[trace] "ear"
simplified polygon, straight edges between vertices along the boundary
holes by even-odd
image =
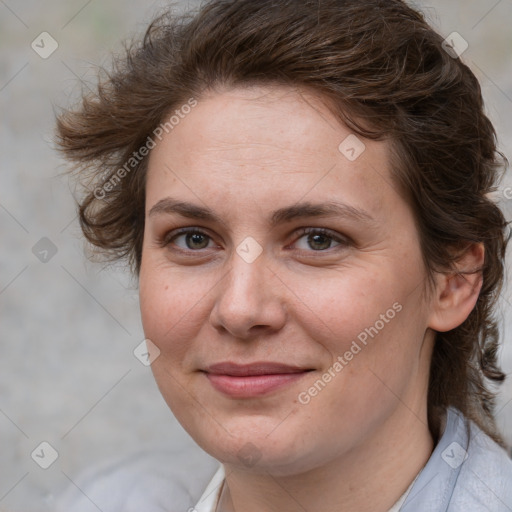
[[[484,247],[482,243],[471,243],[457,261],[455,267],[457,272],[437,273],[436,278],[436,284],[428,326],[435,331],[444,332],[454,329],[465,321],[475,306],[482,286],[482,274],[480,270],[484,262]]]

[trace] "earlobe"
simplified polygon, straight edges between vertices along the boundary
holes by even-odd
[[[454,329],[463,323],[475,307],[482,285],[482,274],[481,269],[484,262],[484,247],[482,243],[472,243],[466,250],[456,263],[455,271],[436,274],[436,285],[434,294],[432,298],[432,306],[429,324],[430,329],[440,332],[444,332]]]

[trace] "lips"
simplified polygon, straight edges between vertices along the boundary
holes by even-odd
[[[281,388],[295,383],[311,370],[311,369],[271,362],[257,362],[245,365],[241,365],[230,362],[223,362],[209,366],[205,371],[206,376],[211,384],[217,391],[234,398],[249,398],[262,396],[276,391]]]

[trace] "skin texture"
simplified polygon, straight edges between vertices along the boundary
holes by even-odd
[[[145,229],[140,280],[140,304],[145,335],[161,350],[152,367],[159,389],[178,420],[202,448],[225,464],[227,477],[219,510],[233,511],[316,510],[321,502],[323,511],[360,510],[387,511],[402,494],[431,455],[434,443],[427,425],[428,372],[435,330],[449,330],[460,324],[473,308],[480,288],[479,278],[437,274],[434,293],[426,294],[426,275],[412,211],[391,180],[389,141],[364,141],[366,149],[352,162],[337,148],[351,132],[337,121],[316,95],[279,86],[256,87],[209,92],[152,150],[148,166]],[[227,361],[243,364],[268,360],[311,370],[288,385],[258,398],[232,398],[215,389],[203,371],[208,365]],[[340,215],[298,218],[271,226],[268,219],[275,210],[307,201],[314,204],[335,201],[364,212],[358,216]],[[220,218],[216,221],[185,217],[161,207],[168,196],[210,209]],[[236,250],[250,236],[263,250],[250,264]],[[378,325],[377,333],[348,361],[345,355],[366,329]],[[474,268],[483,258],[481,246],[473,246],[461,263],[461,268]],[[331,380],[316,393],[307,391],[331,368]],[[318,237],[298,232],[303,227],[328,229],[330,234]],[[191,226],[204,233],[193,240],[175,230]],[[339,356],[345,361],[340,372],[332,369]]]

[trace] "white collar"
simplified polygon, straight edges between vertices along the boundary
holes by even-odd
[[[214,512],[217,506],[225,476],[224,466],[221,464],[209,483],[202,495],[195,506],[190,512]]]

